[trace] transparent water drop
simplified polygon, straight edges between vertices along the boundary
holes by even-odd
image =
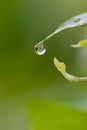
[[[46,47],[44,42],[42,41],[38,43],[34,46],[35,53],[39,55],[43,55],[46,51]]]
[[[74,20],[74,22],[79,22],[80,20],[80,18],[79,17],[75,17]]]

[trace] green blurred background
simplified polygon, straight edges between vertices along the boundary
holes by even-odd
[[[61,61],[65,62],[67,66],[67,71],[72,74],[80,76],[87,76],[87,48],[76,49],[70,48],[70,44],[78,43],[76,42],[87,37],[87,35],[85,32],[86,27],[80,27],[66,30],[46,41],[47,45],[47,51],[44,56],[39,56],[35,54],[34,49],[34,45],[41,40],[54,31],[61,23],[70,18],[81,13],[87,12],[87,0],[81,1],[83,0],[11,0],[7,1],[0,1],[0,15],[0,62],[0,130],[74,130],[87,130],[87,82],[73,83],[67,81],[56,69],[53,63],[53,58],[56,57]]]

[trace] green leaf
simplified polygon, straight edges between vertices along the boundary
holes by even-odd
[[[30,110],[30,114],[29,117],[31,117],[33,128],[33,130],[86,130],[87,128],[87,113],[82,112],[78,110],[76,110],[72,108],[67,107],[59,105],[59,104],[53,102],[42,100],[36,99],[32,101],[31,102],[30,107],[29,112]]]
[[[54,59],[54,63],[56,67],[62,74],[67,80],[74,82],[83,81],[87,81],[87,77],[78,77],[70,74],[66,72],[66,66],[62,61],[62,63],[58,60],[55,58]]]
[[[34,46],[35,52],[39,55],[41,55],[45,53],[46,51],[45,45],[45,41],[47,40],[56,34],[66,29],[80,26],[85,25],[87,24],[87,13],[82,13],[84,14],[81,14],[77,16],[75,16],[71,18],[62,24],[51,34],[41,41]]]
[[[71,45],[71,47],[77,48],[87,46],[87,39],[79,41],[79,43],[75,45],[76,44]]]

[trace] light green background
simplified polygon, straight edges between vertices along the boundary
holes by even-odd
[[[74,130],[87,130],[87,82],[75,83],[68,82],[56,69],[53,63],[53,59],[55,56],[61,61],[65,62],[67,67],[67,71],[73,74],[80,76],[87,76],[87,48],[77,49],[70,48],[70,44],[76,43],[80,40],[86,38],[85,27],[80,27],[66,30],[46,41],[47,45],[47,51],[45,55],[39,56],[34,53],[34,45],[41,40],[54,31],[61,23],[70,18],[81,13],[87,12],[87,0],[17,0],[10,1],[1,1],[0,4],[0,37],[0,130]]]

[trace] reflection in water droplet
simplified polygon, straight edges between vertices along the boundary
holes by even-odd
[[[43,50],[40,50],[36,52],[38,55],[42,55],[46,52],[46,48],[43,48]]]
[[[43,55],[46,51],[45,43],[42,41],[38,43],[34,46],[35,52],[35,53],[39,55]]]

